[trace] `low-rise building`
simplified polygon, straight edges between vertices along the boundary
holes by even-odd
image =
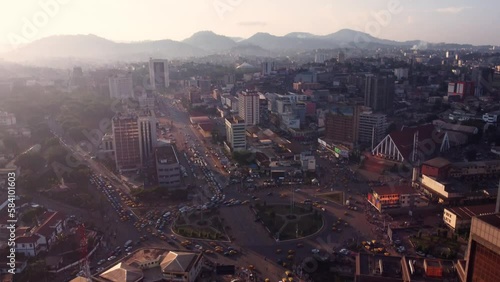
[[[476,216],[491,214],[495,213],[495,204],[488,204],[486,205],[464,206],[452,207],[444,208],[443,217],[444,222],[452,231],[457,232],[469,232],[470,227],[472,218]]]
[[[203,264],[203,258],[201,254],[185,252],[177,252],[170,251],[163,259],[160,264],[161,272],[162,270],[163,278],[167,281],[192,282],[195,281],[202,268]]]
[[[16,118],[14,114],[13,113],[1,112],[0,110],[0,127],[1,125],[6,126],[11,126],[16,124]]]
[[[386,159],[393,160],[400,162],[409,162],[424,161],[433,157],[440,152],[444,152],[450,148],[450,145],[448,135],[446,131],[442,131],[431,124],[424,125],[413,127],[405,127],[400,130],[393,131],[389,134],[379,143],[375,147],[372,151],[372,154],[378,157]]]
[[[376,187],[372,188],[372,192],[368,194],[368,199],[369,203],[373,205],[379,212],[381,212],[387,209],[396,208],[407,208],[423,206],[427,204],[424,200],[421,199],[419,193],[409,186],[401,185],[403,186],[384,186]]]
[[[442,203],[460,203],[464,200],[477,200],[483,198],[491,198],[491,187],[485,187],[481,189],[472,191],[470,185],[465,185],[464,181],[471,180],[483,180],[491,182],[500,175],[500,161],[496,160],[489,161],[467,162],[460,162],[452,163],[443,158],[434,158],[423,163],[420,168],[415,168],[413,180],[413,185],[421,188],[429,197],[437,199]]]
[[[176,251],[170,251],[163,249],[141,249],[124,258],[119,262],[101,273],[93,277],[93,281],[106,282],[118,282],[129,281],[133,282],[146,281],[163,281],[186,282],[194,282],[198,277],[204,264],[203,255],[200,253]]]
[[[104,279],[100,281],[120,282],[122,281],[131,282],[138,282],[142,281],[144,276],[141,270],[133,266],[120,262],[109,269],[103,272],[99,277]]]
[[[390,256],[367,254],[362,252],[356,255],[356,265],[355,282],[406,282],[451,281],[458,281],[458,276],[455,270],[456,265],[453,261],[447,260],[401,256]]]
[[[24,255],[28,257],[33,257],[37,256],[41,249],[39,244],[40,236],[36,234],[32,234],[34,235],[29,235],[21,236],[16,238],[16,252]]]
[[[59,234],[62,234],[66,224],[66,217],[60,212],[47,211],[38,218],[39,225],[33,228],[27,233],[16,238],[16,246],[18,251],[28,256],[36,256],[41,251],[48,251],[56,241]]]

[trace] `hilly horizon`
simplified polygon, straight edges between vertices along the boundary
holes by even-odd
[[[336,32],[325,35],[317,35],[305,32],[293,32],[282,36],[278,36],[263,32],[259,32],[248,38],[230,37],[217,34],[211,31],[200,31],[181,41],[167,39],[119,43],[93,34],[83,35],[59,35],[42,38],[9,52],[0,53],[0,58],[10,61],[27,61],[51,58],[76,58],[100,60],[123,60],[127,61],[140,60],[146,60],[150,57],[160,57],[170,59],[179,58],[198,57],[216,54],[229,54],[249,56],[268,56],[290,52],[310,51],[318,49],[360,48],[401,47],[424,46],[428,48],[431,44],[419,40],[415,40],[402,42],[377,38],[366,33],[349,29],[342,29]],[[454,44],[458,46],[473,46],[469,45]]]

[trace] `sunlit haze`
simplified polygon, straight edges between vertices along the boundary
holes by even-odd
[[[95,0],[80,1],[72,0],[26,0],[24,1],[5,1],[1,4],[0,15],[0,45],[10,45],[16,36],[21,36],[23,40],[30,41],[53,35],[72,34],[93,34],[115,41],[136,41],[165,39],[182,40],[201,30],[209,30],[222,35],[247,38],[258,32],[266,32],[276,35],[284,35],[291,32],[308,32],[320,35],[332,33],[345,28],[366,32],[376,37],[401,41],[418,39],[430,42],[438,42],[484,44],[500,44],[498,34],[500,1],[429,1],[398,1],[386,0],[354,1],[318,0],[313,1],[293,0],[202,0],[168,1],[146,0],[142,1],[120,0],[99,1]],[[22,35],[27,21],[36,24],[37,31],[27,36]]]

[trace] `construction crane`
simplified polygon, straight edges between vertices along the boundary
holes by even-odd
[[[91,276],[89,264],[88,259],[88,238],[87,240],[85,225],[82,223],[78,228],[78,232],[80,236],[80,249],[82,257],[81,261],[80,262],[80,269],[83,274],[82,276],[89,282],[91,282]]]

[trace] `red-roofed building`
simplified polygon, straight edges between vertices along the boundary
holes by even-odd
[[[427,175],[433,177],[437,179],[442,179],[446,178],[451,167],[451,163],[446,159],[439,157],[425,161],[421,166],[422,174]]]
[[[43,214],[39,220],[41,224],[35,227],[31,232],[32,235],[39,235],[37,242],[41,250],[49,250],[52,244],[56,241],[57,235],[61,234],[65,227],[66,220],[66,216],[60,212],[50,212],[48,211]]]
[[[452,230],[458,232],[469,232],[471,223],[473,217],[484,215],[493,214],[495,213],[496,204],[482,204],[484,205],[466,206],[461,206],[444,208],[443,216],[443,220],[446,225]]]
[[[41,250],[41,246],[39,243],[40,239],[41,239],[39,235],[35,234],[31,235],[24,235],[16,238],[16,251],[17,253],[21,253],[26,256],[33,257],[37,255]]]
[[[389,134],[372,150],[372,154],[378,157],[401,162],[414,162],[418,160],[424,161],[435,156],[437,153],[447,151],[450,147],[448,134],[431,124],[426,124],[421,126],[411,127],[404,127],[400,130],[394,131]]]
[[[368,194],[368,201],[380,212],[386,209],[393,208],[402,208],[406,207],[423,206],[427,204],[420,197],[419,193],[412,188],[413,187],[402,185],[404,186],[381,186],[372,188],[372,192]]]
[[[200,123],[199,122],[198,127],[200,131],[205,138],[208,138],[212,136],[211,133],[215,126],[213,122],[209,121],[211,122],[206,122]]]

